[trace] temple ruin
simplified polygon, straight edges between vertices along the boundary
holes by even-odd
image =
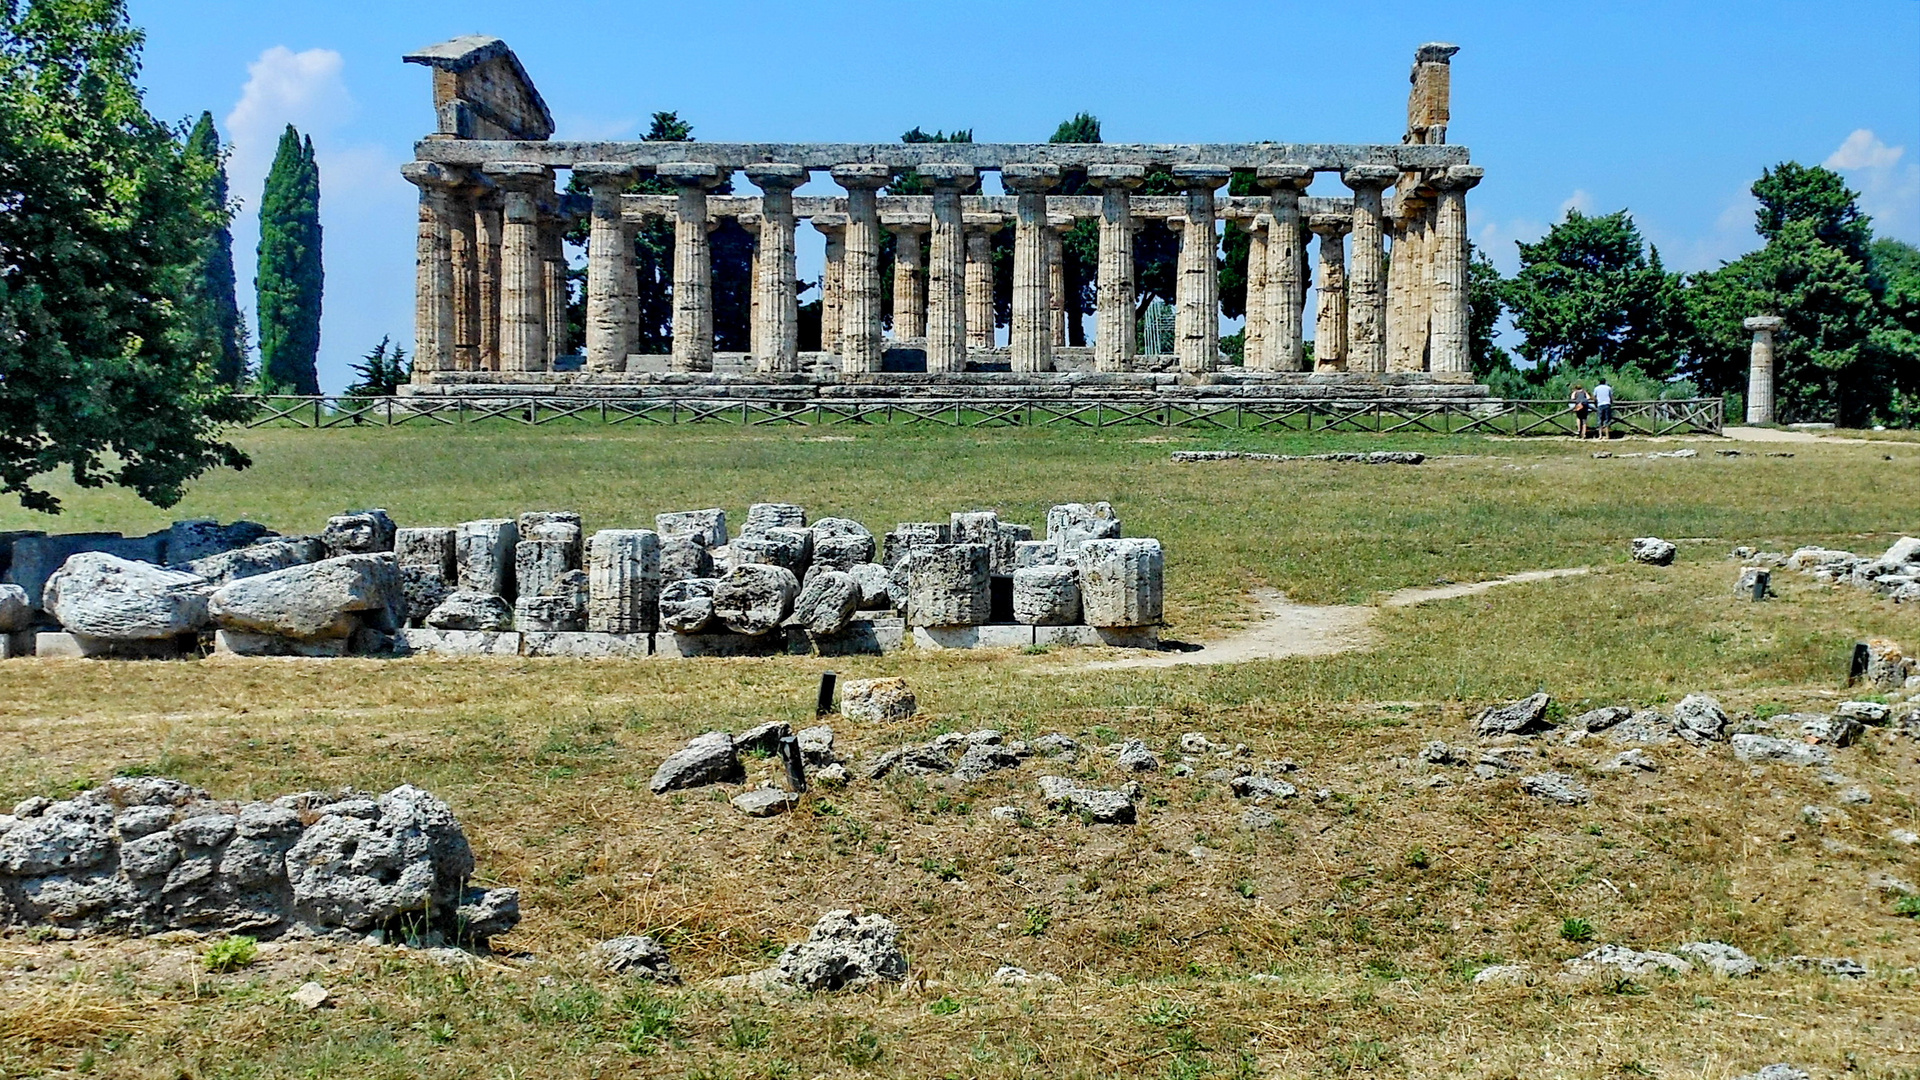
[[[552,115],[513,52],[499,38],[461,37],[404,58],[431,68],[437,125],[402,171],[420,191],[415,379],[406,392],[418,396],[555,393],[609,396],[729,391],[751,386],[802,397],[852,386],[1043,393],[1067,384],[1081,393],[1324,394],[1469,401],[1488,393],[1473,383],[1468,344],[1466,193],[1483,177],[1465,147],[1447,143],[1451,44],[1424,44],[1415,53],[1405,135],[1386,144],[1127,144],[586,142],[554,140]],[[1173,354],[1141,355],[1137,347],[1135,234],[1149,221],[1164,222],[1179,239]],[[731,219],[754,236],[749,351],[716,354],[710,231]],[[668,355],[640,354],[634,234],[648,220],[673,223],[672,346]],[[1068,347],[1061,234],[1083,220],[1098,222],[1097,301],[1090,347]],[[1220,348],[1219,226],[1234,221],[1250,236],[1243,366],[1228,363]],[[826,237],[820,351],[800,351],[795,236],[802,221]],[[588,229],[584,341],[570,341],[564,234],[583,219]],[[996,347],[990,236],[1009,227],[1014,231],[1012,305],[1008,344]],[[1184,193],[1166,197],[1136,194],[1150,170],[1166,170]],[[1329,199],[1304,194],[1316,173],[1336,173],[1352,195]],[[882,310],[882,230],[895,237],[890,312]],[[887,194],[888,185],[911,173],[932,189],[928,195]],[[643,175],[672,183],[674,195],[628,194]],[[814,176],[828,176],[845,194],[796,195]],[[715,195],[711,189],[742,174],[758,195]],[[1236,175],[1251,180],[1258,196],[1221,194]],[[1007,195],[975,194],[992,171]],[[1057,194],[1066,179],[1095,194]],[[1304,341],[1308,318],[1315,320],[1311,361]],[[1304,310],[1309,285],[1317,287],[1317,311]]]

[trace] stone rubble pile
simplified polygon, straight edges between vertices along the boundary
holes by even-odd
[[[88,932],[189,930],[270,935],[343,931],[432,946],[447,941],[478,943],[511,930],[520,921],[517,890],[469,888],[475,862],[466,837],[447,804],[408,785],[378,795],[352,791],[294,793],[269,802],[239,803],[212,799],[206,792],[171,779],[119,777],[67,800],[28,799],[0,818],[0,925],[46,925]]]
[[[9,583],[0,586],[0,655],[168,657],[212,651],[246,655],[340,656],[422,652],[582,657],[880,653],[903,647],[1094,645],[1157,647],[1164,592],[1164,554],[1157,539],[1122,537],[1120,520],[1108,503],[1056,505],[1047,514],[1044,538],[989,511],[954,512],[946,521],[901,523],[880,538],[850,518],[810,518],[797,504],[753,504],[737,536],[720,508],[657,514],[652,529],[585,530],[578,512],[542,511],[445,527],[399,527],[384,509],[354,511],[333,517],[318,537],[280,537],[253,523],[186,522],[144,539],[0,534],[0,555]]]
[[[1191,463],[1236,460],[1275,462],[1312,461],[1350,463],[1420,465],[1426,460],[1426,456],[1420,452],[1402,451],[1341,452],[1306,455],[1290,455],[1237,451],[1173,451],[1169,457],[1175,463]]]
[[[1846,551],[1813,546],[1801,547],[1790,553],[1768,552],[1745,546],[1733,548],[1730,557],[1743,563],[1743,575],[1750,569],[1788,569],[1827,584],[1844,584],[1880,595],[1898,602],[1920,602],[1920,537],[1903,536],[1878,556],[1865,556]]]

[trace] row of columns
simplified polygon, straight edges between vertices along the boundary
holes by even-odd
[[[1396,371],[1468,372],[1465,191],[1481,179],[1479,167],[1455,166],[1423,179],[1385,166],[1350,166],[1341,177],[1354,194],[1352,215],[1302,215],[1300,200],[1313,175],[1305,165],[1261,166],[1255,180],[1270,192],[1269,209],[1251,221],[1246,365],[1250,370],[1302,371],[1307,235],[1320,238],[1315,366],[1373,373]],[[405,175],[421,189],[416,365],[421,370],[546,371],[566,349],[564,219],[553,210],[552,170],[526,163],[488,163],[474,179],[415,161]],[[925,337],[929,372],[963,371],[968,350],[991,347],[994,322],[990,234],[1005,224],[999,214],[964,215],[961,196],[978,180],[974,166],[928,163],[916,169],[933,187],[931,224],[896,228],[895,328],[900,337]],[[847,164],[829,171],[847,191],[847,213],[812,217],[828,244],[823,296],[823,344],[852,376],[881,369],[880,190],[894,175],[887,164]],[[1049,218],[1046,198],[1062,180],[1056,165],[1009,163],[1001,168],[1002,184],[1016,197],[1011,365],[1015,372],[1050,372],[1066,321],[1060,233],[1072,220]],[[585,350],[588,370],[618,370],[635,344],[637,288],[629,254],[634,236],[621,211],[621,196],[638,172],[629,165],[589,162],[572,167],[591,197]],[[763,193],[754,266],[753,350],[767,373],[799,372],[793,193],[810,175],[801,165],[764,162],[745,171]],[[1171,169],[1185,191],[1182,212],[1167,223],[1181,237],[1176,284],[1176,358],[1182,372],[1205,373],[1218,367],[1217,191],[1232,175],[1224,166],[1184,164]],[[673,370],[699,372],[713,367],[713,306],[707,196],[726,177],[717,165],[687,162],[658,165],[655,174],[675,185]],[[1130,195],[1146,177],[1140,165],[1094,165],[1087,169],[1087,186],[1101,193],[1095,351],[1096,371],[1131,371],[1135,349],[1134,223]],[[1401,195],[1390,223],[1381,193],[1398,183]],[[1391,302],[1385,240],[1394,236]],[[925,251],[924,307],[918,269]]]

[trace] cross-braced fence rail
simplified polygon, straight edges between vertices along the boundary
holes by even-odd
[[[1451,434],[1476,433],[1516,436],[1576,434],[1578,421],[1565,402],[1537,400],[1438,402],[1243,400],[1138,402],[971,398],[758,400],[718,398],[594,398],[538,395],[467,398],[268,395],[247,398],[255,408],[243,425],[250,428],[281,426],[308,428],[462,425],[488,421],[536,426],[565,421],[617,424],[727,424],[741,426],[919,424],[958,427],[1088,427],[1146,426],[1165,428]],[[1725,416],[1722,398],[1615,402],[1611,425],[1616,432],[1652,436],[1721,433]]]

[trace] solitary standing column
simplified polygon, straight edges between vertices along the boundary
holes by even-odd
[[[893,273],[892,319],[894,339],[899,340],[925,339],[927,313],[923,284],[923,266],[924,240],[929,229],[916,223],[904,223],[888,228],[897,238]]]
[[[935,373],[964,371],[972,315],[968,302],[968,240],[962,208],[962,192],[972,186],[978,176],[974,166],[955,163],[935,163],[919,166],[916,171],[933,185],[932,218],[926,282],[926,316],[924,330],[927,341],[927,370]],[[990,335],[992,322],[990,309],[986,323]]]
[[[761,334],[756,344],[761,371],[775,373],[797,373],[800,369],[798,354],[797,271],[795,263],[795,223],[793,205],[793,190],[808,179],[809,171],[797,164],[767,163],[747,167],[746,175],[762,192],[762,210],[758,250],[758,267],[754,287],[761,303]]]
[[[629,320],[634,316],[627,306],[623,278],[629,256],[623,248],[626,233],[622,217],[622,193],[632,183],[637,170],[622,163],[586,162],[574,165],[573,174],[590,190],[591,201],[585,310],[585,367],[588,372],[617,372],[625,370]]]
[[[1311,182],[1313,173],[1309,167],[1287,164],[1261,166],[1257,172],[1257,182],[1272,189],[1270,208],[1271,220],[1267,248],[1267,294],[1264,306],[1267,328],[1262,347],[1267,371],[1300,371],[1305,369],[1302,314],[1307,278],[1304,256],[1306,233],[1300,206],[1301,193]]]
[[[478,352],[476,370],[500,371],[502,247],[504,196],[489,178],[490,189],[476,200],[478,330],[477,335]]]
[[[1345,245],[1344,238],[1350,227],[1350,222],[1344,216],[1316,214],[1307,220],[1311,232],[1319,238],[1318,249],[1319,276],[1317,284],[1318,305],[1314,347],[1315,371],[1346,371],[1347,355],[1348,307]]]
[[[403,177],[419,188],[419,226],[416,259],[416,318],[414,363],[415,381],[424,382],[429,373],[452,369],[455,331],[455,295],[450,222],[453,215],[452,194],[453,177],[446,169],[434,163],[415,161],[402,166]]]
[[[1435,373],[1469,374],[1472,370],[1469,337],[1468,275],[1468,240],[1465,203],[1466,191],[1481,181],[1485,171],[1477,166],[1452,166],[1433,182],[1438,194],[1432,231],[1430,308],[1432,321],[1431,370]]]
[[[999,213],[965,214],[966,244],[965,285],[965,322],[967,349],[991,350],[994,346],[994,333],[996,322],[995,295],[992,249],[992,238],[1006,223]],[[964,360],[959,369],[964,371]]]
[[[1103,191],[1099,226],[1095,342],[1095,370],[1102,372],[1126,372],[1132,369],[1135,352],[1135,297],[1134,234],[1130,190],[1141,185],[1145,174],[1144,165],[1095,165],[1088,168],[1088,184]]]
[[[712,300],[707,191],[721,179],[719,166],[708,163],[680,162],[659,165],[658,176],[677,184],[673,286],[673,312],[671,370],[683,372],[710,372],[713,368]]]
[[[1064,276],[1064,232],[1072,227],[1073,221],[1069,216],[1048,214],[1046,235],[1049,316],[1053,346],[1058,348],[1067,345],[1066,286]]]
[[[1753,333],[1750,355],[1750,369],[1745,418],[1748,425],[1768,425],[1776,422],[1774,385],[1774,334],[1784,327],[1784,319],[1776,316],[1758,316],[1745,319],[1742,325]]]
[[[1052,371],[1052,320],[1049,301],[1047,192],[1057,185],[1061,169],[1052,164],[1008,163],[1002,169],[1002,185],[1016,193],[1016,228],[1013,275],[1011,346],[1011,368],[1014,372],[1035,373]]]
[[[1249,249],[1246,279],[1245,315],[1243,341],[1243,365],[1248,370],[1260,371],[1271,370],[1269,344],[1267,340],[1268,318],[1265,308],[1271,254],[1269,241],[1272,219],[1266,214],[1256,214],[1249,224]]]
[[[1174,165],[1173,175],[1186,189],[1176,283],[1176,352],[1181,372],[1190,374],[1210,373],[1218,368],[1219,314],[1215,191],[1230,178],[1230,170],[1222,165]]]
[[[839,355],[842,349],[845,243],[847,216],[839,213],[820,213],[811,218],[811,225],[825,237],[825,249],[821,288],[822,311],[821,349],[830,354]]]
[[[1351,231],[1353,236],[1348,289],[1347,371],[1378,373],[1386,371],[1386,282],[1384,258],[1382,192],[1398,178],[1398,170],[1391,166],[1354,166],[1344,170],[1342,181],[1355,192]]]
[[[503,188],[505,204],[501,243],[499,364],[502,372],[540,371],[544,366],[547,348],[545,259],[540,236],[539,192],[551,189],[551,172],[539,164],[509,162],[484,164],[483,170]]]
[[[842,374],[853,375],[878,372],[883,351],[879,264],[880,236],[877,191],[891,179],[891,168],[883,164],[852,164],[833,167],[830,175],[849,192],[842,288]]]

